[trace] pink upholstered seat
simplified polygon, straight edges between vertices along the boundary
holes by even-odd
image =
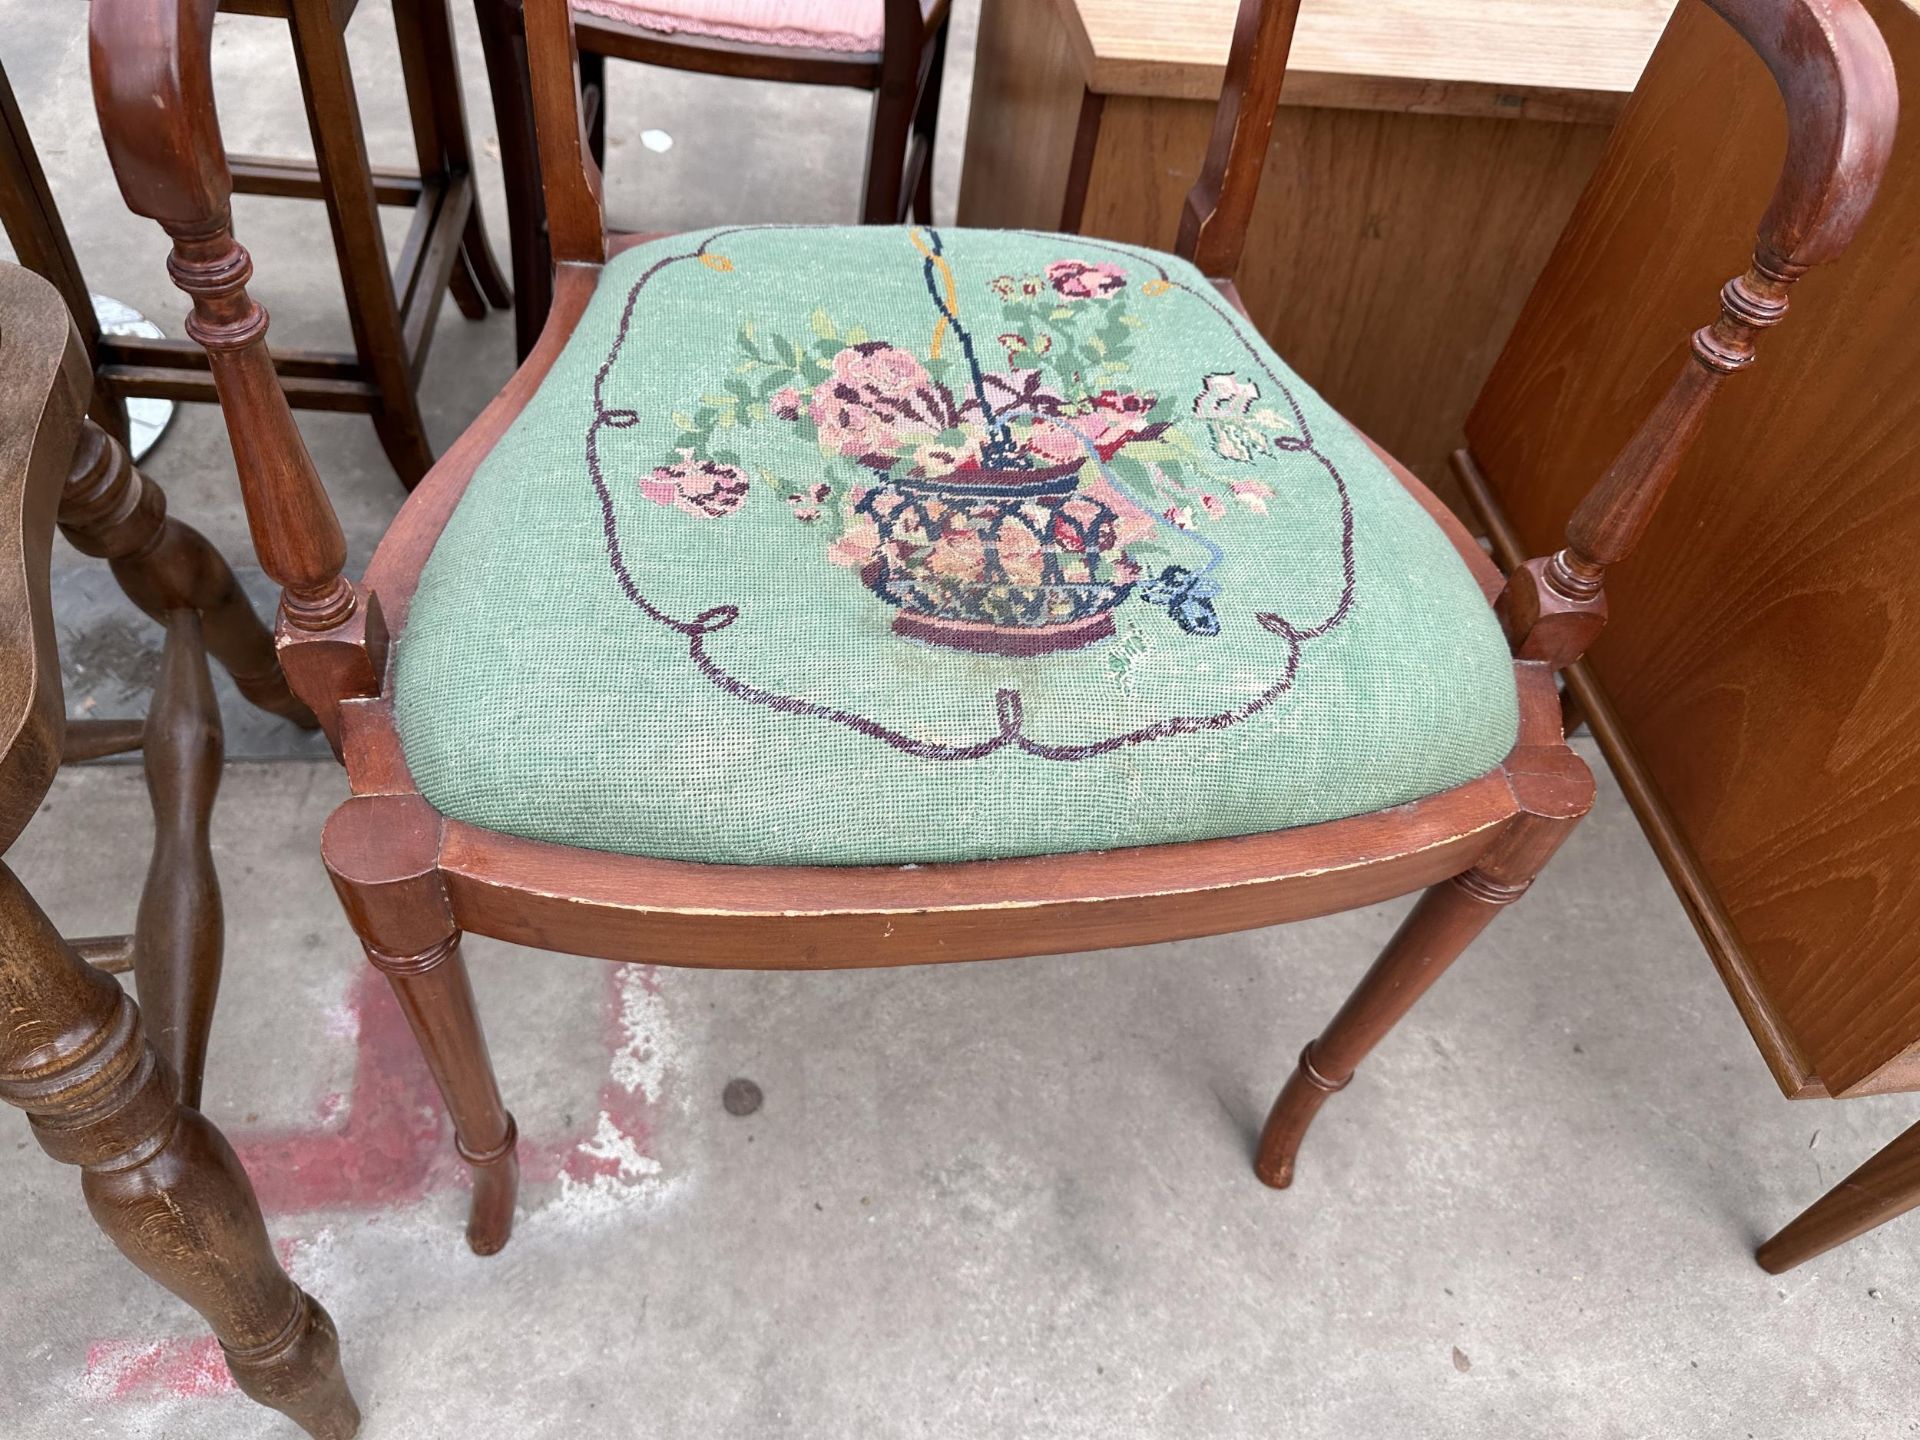
[[[853,52],[879,52],[884,44],[884,0],[571,0],[576,9],[656,31],[696,35],[782,47]]]

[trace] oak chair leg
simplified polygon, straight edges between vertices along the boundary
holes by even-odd
[[[1916,1124],[1880,1150],[1756,1251],[1757,1262],[1770,1274],[1781,1274],[1890,1221],[1920,1205],[1920,1124]]]
[[[518,1185],[517,1126],[502,1101],[447,898],[437,868],[440,818],[418,795],[378,795],[350,798],[330,817],[322,843],[323,860],[369,960],[388,978],[452,1118],[458,1152],[474,1176],[466,1240],[476,1255],[491,1255],[502,1249],[510,1236]]]
[[[218,879],[209,842],[209,825],[223,757],[222,728],[195,611],[182,609],[169,618],[161,675],[145,725],[143,756],[155,828],[155,841],[139,906],[134,939],[134,972],[152,1041],[176,1078],[182,1104],[199,1107],[208,1042],[222,968],[223,916]]]
[[[101,427],[90,422],[82,429],[57,512],[62,533],[81,553],[107,559],[122,590],[146,614],[166,625],[174,612],[187,607],[199,612],[206,650],[226,668],[243,696],[256,707],[310,729],[318,724],[311,711],[292,694],[278,660],[272,634],[260,621],[223,556],[198,531],[168,515],[165,493],[132,464],[124,447]]]
[[[0,864],[0,1098],[27,1112],[37,1141],[52,1158],[81,1168],[83,1195],[97,1224],[131,1262],[205,1316],[220,1342],[236,1384],[251,1399],[286,1414],[317,1440],[351,1440],[361,1419],[341,1368],[336,1331],[325,1310],[291,1281],[277,1262],[249,1181],[223,1135],[195,1110],[178,1102],[171,1072],[145,1039],[138,1009],[112,979],[80,961],[11,872]]]
[[[1424,892],[1366,975],[1321,1035],[1307,1045],[1266,1120],[1253,1167],[1260,1181],[1274,1188],[1286,1188],[1293,1179],[1299,1146],[1327,1097],[1345,1088],[1364,1059],[1502,909],[1519,899],[1592,803],[1594,783],[1583,762],[1567,750],[1544,753],[1539,770],[1522,770],[1514,777],[1522,814],[1474,867]]]

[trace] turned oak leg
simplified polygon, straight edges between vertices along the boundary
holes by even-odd
[[[360,1416],[341,1369],[336,1331],[324,1308],[293,1284],[276,1261],[251,1185],[224,1136],[195,1110],[179,1104],[172,1075],[144,1038],[138,1009],[110,978],[79,961],[10,871],[0,864],[0,1098],[26,1111],[39,1144],[55,1159],[81,1168],[83,1194],[96,1223],[136,1266],[196,1309],[214,1328],[238,1388],[257,1402],[283,1412],[318,1440],[348,1440],[358,1430]]]
[[[1593,782],[1584,764],[1569,751],[1555,749],[1530,759],[1535,768],[1511,776],[1523,811],[1473,868],[1425,891],[1358,986],[1322,1034],[1308,1044],[1267,1118],[1255,1161],[1255,1172],[1266,1185],[1283,1189],[1292,1182],[1299,1145],[1326,1099],[1348,1085],[1361,1061],[1428,990],[1500,910],[1519,898],[1592,802]]]
[[[1890,1221],[1920,1205],[1920,1124],[1916,1124],[1884,1147],[1756,1251],[1757,1262],[1770,1274],[1781,1274]]]
[[[460,937],[436,866],[441,818],[417,795],[376,795],[351,798],[330,817],[322,843],[323,861],[370,961],[389,979],[454,1124],[457,1151],[472,1171],[474,1185],[467,1231],[468,1246],[480,1256],[499,1252],[510,1236],[518,1183],[515,1122],[503,1104],[460,947]]]
[[[199,1107],[208,1040],[222,967],[223,925],[221,895],[207,835],[224,752],[221,724],[194,610],[182,610],[169,619],[160,680],[146,721],[143,746],[144,766],[155,826],[155,840],[135,926],[134,965],[137,986],[153,1045],[168,1062],[184,1105]]]
[[[132,464],[123,446],[91,421],[82,430],[61,498],[58,517],[62,533],[81,553],[107,559],[122,590],[145,613],[164,624],[172,612],[189,607],[200,613],[205,647],[228,671],[243,696],[257,707],[310,729],[318,725],[311,711],[292,694],[277,657],[273,637],[255,613],[225,559],[198,531],[168,515],[165,493]]]

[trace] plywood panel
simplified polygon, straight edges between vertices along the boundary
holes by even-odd
[[[1601,151],[1606,132],[1589,127],[1363,111],[1282,109],[1277,125],[1238,286],[1259,326],[1309,382],[1460,511],[1447,463],[1467,412]],[[1197,176],[1213,121],[1211,104],[1115,97],[1106,103],[1083,227],[1085,233],[1170,248],[1185,194]]]

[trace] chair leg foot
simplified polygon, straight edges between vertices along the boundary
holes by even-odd
[[[505,1140],[489,1154],[477,1155],[468,1151],[464,1143],[457,1143],[461,1157],[471,1169],[473,1184],[466,1235],[469,1248],[478,1256],[491,1256],[503,1249],[511,1235],[519,1181],[517,1150],[517,1128],[508,1114]]]
[[[1332,1081],[1320,1074],[1313,1064],[1313,1046],[1311,1042],[1303,1051],[1295,1069],[1273,1105],[1264,1127],[1255,1160],[1255,1172],[1261,1182],[1275,1189],[1287,1189],[1292,1182],[1298,1149],[1314,1117],[1329,1096],[1345,1088],[1348,1080]]]
[[[1268,1115],[1253,1167],[1263,1184],[1285,1189],[1294,1179],[1299,1147],[1326,1099],[1349,1084],[1359,1064],[1503,908],[1519,898],[1591,804],[1594,784],[1583,763],[1565,748],[1550,748],[1524,780],[1521,812],[1472,868],[1424,891],[1358,986],[1320,1036],[1306,1046],[1295,1069]]]
[[[352,1440],[360,1428],[361,1414],[347,1385],[340,1361],[338,1337],[332,1319],[318,1302],[302,1293],[302,1305],[286,1337],[249,1352],[222,1346],[229,1369],[238,1388],[253,1401],[284,1413],[315,1440]]]
[[[441,819],[419,796],[371,795],[350,798],[331,816],[322,840],[322,856],[346,912],[371,963],[386,976],[451,1116],[457,1151],[473,1174],[467,1241],[476,1254],[496,1254],[510,1238],[518,1183],[517,1129],[502,1100],[460,945],[461,937],[438,868]]]

